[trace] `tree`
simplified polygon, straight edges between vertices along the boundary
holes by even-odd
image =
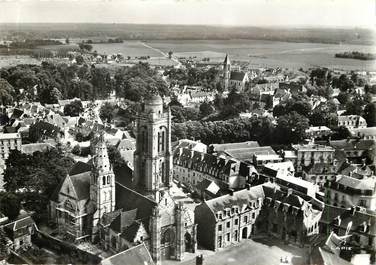
[[[366,121],[367,121],[367,125],[368,127],[372,127],[376,126],[376,104],[374,103],[369,103],[365,106],[364,110],[364,114],[363,116]]]
[[[112,85],[111,76],[109,70],[101,67],[102,68],[92,68],[91,71],[91,79],[90,81],[93,87],[95,98],[107,98],[110,94],[112,91]]]
[[[13,220],[17,218],[19,214],[21,207],[21,206],[18,196],[13,193],[9,193],[9,192],[2,196],[0,203],[0,211],[11,220]]]
[[[108,145],[108,154],[110,162],[113,166],[114,168],[114,170],[118,170],[122,167],[126,165],[126,163],[124,159],[122,157],[118,149],[114,146],[110,145],[109,147]]]
[[[276,135],[278,143],[283,144],[298,143],[302,141],[305,137],[305,132],[309,127],[309,121],[305,116],[301,115],[294,111],[293,112],[279,117],[277,122],[276,131]]]
[[[81,42],[83,43],[80,43],[78,44],[80,49],[83,50],[88,51],[90,52],[93,48],[94,47],[90,44],[86,43]]]
[[[102,120],[102,121],[110,123],[113,120],[114,116],[115,106],[107,102],[101,106],[99,115]]]
[[[201,103],[199,108],[200,110],[200,115],[203,117],[205,117],[213,113],[214,111],[214,109],[211,103],[206,101],[202,102],[204,103]]]
[[[85,64],[84,63],[85,61],[83,56],[80,54],[78,55],[77,55],[75,59],[76,59],[76,63],[79,65]]]
[[[83,106],[81,101],[79,100],[75,100],[64,106],[64,115],[67,116],[76,117],[80,115],[80,114],[83,110]]]
[[[15,93],[15,91],[12,85],[8,83],[8,81],[2,78],[0,78],[0,104],[4,106],[9,105],[13,103],[13,96]]]
[[[39,92],[39,99],[42,104],[54,104],[58,103],[58,100],[62,99],[62,94],[57,87],[49,87],[47,88],[42,90],[40,94]]]

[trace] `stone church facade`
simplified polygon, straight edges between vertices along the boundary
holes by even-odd
[[[185,252],[195,252],[197,247],[196,233],[193,206],[189,198],[180,193],[172,180],[171,123],[171,111],[164,109],[162,99],[158,96],[154,96],[143,104],[143,108],[137,118],[136,149],[134,156],[134,170],[131,184],[127,183],[122,179],[116,179],[109,161],[106,145],[102,135],[96,144],[94,157],[89,164],[78,162],[57,190],[50,202],[50,217],[52,221],[56,222],[60,232],[78,241],[82,239],[91,240],[106,250],[111,252],[116,253],[142,243],[147,246],[154,261],[159,265],[163,259],[183,260]]]

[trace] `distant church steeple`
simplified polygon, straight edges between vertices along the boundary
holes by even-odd
[[[227,53],[224,61],[223,64],[223,76],[224,86],[225,90],[228,90],[229,83],[231,72],[231,64],[230,59],[228,54]]]
[[[143,108],[137,117],[136,150],[134,154],[134,180],[138,190],[142,193],[157,201],[159,200],[160,192],[167,190],[172,186],[172,163],[171,140],[171,114],[170,110],[164,110],[161,96],[154,95],[143,104]]]

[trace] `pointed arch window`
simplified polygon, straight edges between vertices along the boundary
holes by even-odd
[[[102,185],[105,185],[106,183],[106,176],[103,176],[102,179]]]
[[[107,176],[107,184],[110,184],[110,176]]]

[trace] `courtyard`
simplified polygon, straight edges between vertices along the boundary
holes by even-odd
[[[216,252],[198,249],[197,253],[193,254],[186,254],[185,260],[181,263],[174,261],[162,261],[162,265],[171,265],[175,264],[190,265],[196,264],[195,257],[202,254],[204,257],[203,265],[229,265],[233,264],[250,265],[279,265],[283,264],[298,265],[302,265],[307,264],[307,250],[293,245],[283,243],[276,239],[265,237],[252,240],[252,239],[245,240],[235,245]],[[281,257],[284,262],[287,257],[288,263],[281,263]]]

